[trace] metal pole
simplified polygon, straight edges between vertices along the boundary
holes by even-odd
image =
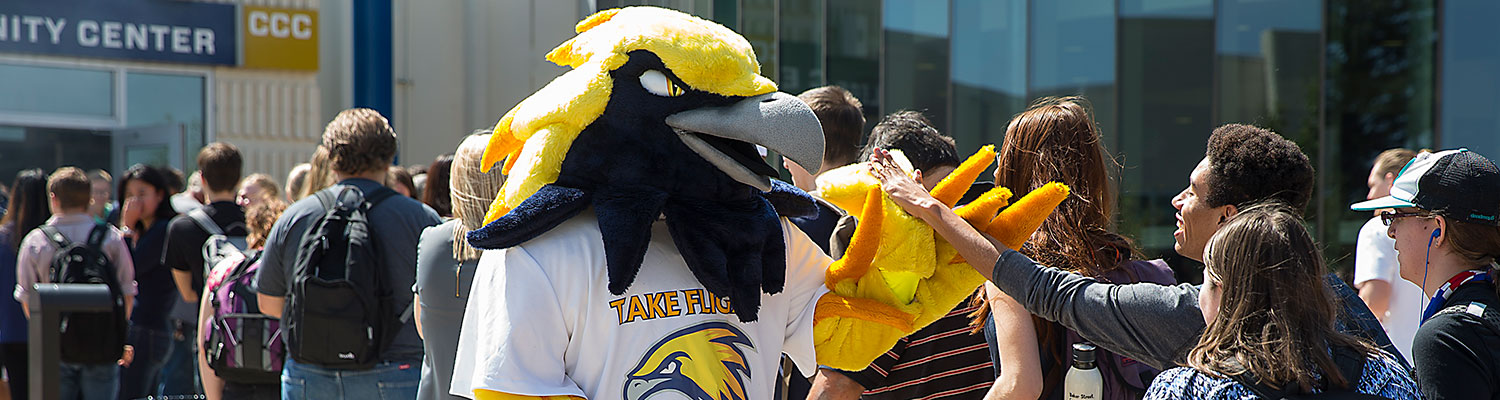
[[[27,302],[30,317],[29,334],[30,400],[56,400],[59,394],[60,350],[58,340],[60,336],[62,315],[70,312],[107,312],[113,309],[113,297],[106,285],[94,284],[36,284]]]

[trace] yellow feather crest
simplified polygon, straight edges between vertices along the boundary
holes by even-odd
[[[603,113],[612,91],[612,82],[609,72],[625,64],[631,51],[645,50],[657,55],[668,69],[691,88],[727,96],[747,97],[777,91],[772,80],[760,75],[760,67],[749,41],[724,26],[677,11],[654,7],[627,7],[599,12],[576,24],[578,35],[555,48],[546,56],[549,61],[573,68],[518,104],[498,122],[482,160],[486,172],[500,161],[506,160],[504,172],[510,176],[484,222],[491,222],[517,206],[541,187],[556,181],[560,165],[572,140]],[[546,140],[532,140],[540,132],[547,132]]]

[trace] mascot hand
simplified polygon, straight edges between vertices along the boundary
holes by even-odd
[[[859,224],[844,256],[832,264],[825,276],[825,285],[831,290],[818,301],[815,313],[815,343],[819,364],[846,370],[861,370],[900,339],[942,317],[970,295],[985,280],[921,220],[906,213],[880,190],[880,184],[863,163],[829,171],[818,179],[819,190],[827,200],[859,217]],[[1018,246],[1032,234],[1067,194],[1067,187],[1053,182],[1036,191],[1006,209],[1012,191],[997,186],[955,212],[978,229],[1000,239],[1004,244]],[[995,158],[993,146],[985,146],[946,177],[930,193],[949,207],[955,204]],[[897,151],[891,152],[897,163],[910,172],[910,163]]]

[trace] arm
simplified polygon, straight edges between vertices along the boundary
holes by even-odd
[[[1101,347],[1161,369],[1175,365],[1175,360],[1194,344],[1204,328],[1197,301],[1197,289],[1189,285],[1165,286],[1153,284],[1103,284],[1076,274],[1042,266],[975,230],[970,223],[930,196],[889,162],[889,156],[877,152],[875,174],[882,182],[882,189],[902,208],[926,222],[978,271],[1028,311],[1042,318],[1060,323]],[[984,265],[994,266],[989,271]]]
[[[422,308],[419,294],[413,293],[413,297],[412,301],[413,307],[413,319],[419,338],[424,338],[422,320],[421,318],[422,314]]]
[[[866,388],[841,372],[820,368],[813,379],[807,400],[858,400]]]
[[[1384,280],[1373,279],[1363,282],[1358,285],[1359,297],[1366,303],[1372,314],[1384,324],[1386,317],[1389,306],[1389,300],[1391,295],[1392,287],[1391,283]]]
[[[1007,399],[1033,399],[1041,397],[1043,377],[1035,328],[1030,314],[1011,298],[1003,293],[992,284],[986,284],[986,294],[994,318],[998,348],[1000,358],[997,362],[1002,366],[1000,375],[985,396],[986,400]]]
[[[171,269],[173,279],[175,284],[178,289],[183,301],[191,303],[198,302],[199,294],[192,288],[192,276],[190,271],[176,269]]]
[[[197,353],[197,365],[202,386],[205,394],[209,400],[221,400],[224,381],[216,375],[208,363],[205,349],[199,349]],[[209,296],[202,296],[199,307],[198,322],[199,329],[209,329],[208,322],[213,312],[213,308],[209,301]],[[202,339],[201,335],[194,338],[194,346],[201,346]]]
[[[1479,334],[1478,330],[1484,330],[1484,322],[1467,314],[1449,314],[1432,318],[1422,325],[1417,334],[1412,350],[1416,364],[1412,374],[1424,399],[1464,399],[1488,396],[1500,390],[1496,382],[1490,379],[1489,371],[1493,371],[1497,361],[1493,354],[1488,354],[1494,342]]]
[[[272,296],[261,293],[257,293],[258,307],[263,314],[280,319],[283,313],[285,297],[279,296]]]

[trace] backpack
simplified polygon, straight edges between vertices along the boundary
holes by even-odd
[[[1102,399],[1107,400],[1139,399],[1143,397],[1152,381],[1161,371],[1139,361],[1123,356],[1102,348],[1096,348],[1096,365],[1101,373],[1103,390]],[[1114,283],[1134,283],[1138,282],[1165,285],[1175,284],[1176,280],[1169,266],[1161,258],[1151,260],[1130,260],[1122,262],[1119,268],[1107,272],[1101,277],[1103,281]],[[1087,342],[1084,338],[1073,330],[1064,328],[1065,349],[1071,349],[1072,344]],[[1062,368],[1071,365],[1071,352],[1063,352]]]
[[[356,188],[347,187],[335,194],[338,187],[317,192],[315,196],[325,209],[325,214],[314,221],[302,239],[294,267],[283,322],[287,328],[287,347],[294,361],[333,369],[368,369],[374,367],[401,327],[410,320],[411,308],[398,316],[395,310],[395,288],[390,286],[379,256],[368,219],[371,210],[396,192],[382,186],[367,196]],[[356,201],[346,202],[343,198],[352,193]]]
[[[202,229],[211,235],[202,245],[202,252],[204,263],[203,269],[205,278],[213,267],[223,260],[235,256],[243,256],[243,250],[248,248],[246,236],[227,236],[217,224],[207,214],[202,208],[195,208],[186,214]]]
[[[214,311],[208,320],[202,345],[207,363],[219,377],[231,382],[249,384],[274,384],[279,382],[284,360],[284,344],[281,339],[280,321],[260,313],[254,282],[258,270],[261,253],[255,252],[235,265],[217,287],[205,294]]]
[[[51,283],[100,284],[107,285],[112,296],[113,310],[105,312],[80,312],[66,313],[62,316],[60,340],[60,359],[65,362],[80,364],[113,364],[122,357],[128,328],[123,295],[116,277],[113,263],[101,249],[109,230],[106,225],[99,224],[91,230],[84,244],[71,243],[55,226],[43,225],[38,229],[57,247],[50,270]]]
[[[1383,399],[1383,397],[1369,394],[1359,393],[1353,389],[1357,386],[1367,361],[1347,348],[1337,347],[1332,352],[1334,363],[1346,379],[1350,381],[1351,388],[1331,390],[1310,394],[1291,393],[1295,388],[1290,385],[1279,390],[1255,383],[1259,380],[1249,373],[1231,376],[1230,378],[1244,386],[1261,399],[1328,399],[1332,400],[1341,399]]]

